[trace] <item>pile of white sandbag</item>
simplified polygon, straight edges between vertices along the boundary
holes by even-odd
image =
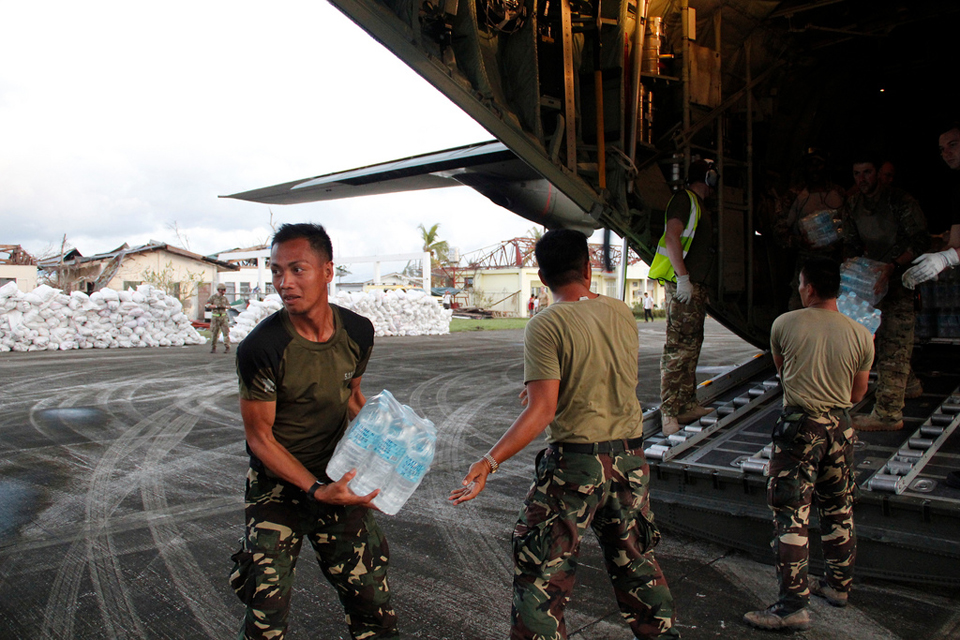
[[[256,325],[264,319],[282,308],[282,302],[278,294],[270,294],[262,301],[250,300],[246,309],[237,316],[234,326],[230,330],[230,339],[232,343],[240,343]]]
[[[421,290],[406,291],[388,290],[373,290],[365,292],[339,292],[332,302],[355,312],[371,320],[374,326],[376,336],[400,336],[441,335],[448,334],[452,311],[444,308],[437,299]]]
[[[183,311],[180,301],[147,284],[139,285],[136,290],[117,291],[104,288],[89,295],[81,292],[66,293],[43,284],[27,294],[20,292],[15,283],[11,282],[0,288],[0,352],[14,351],[61,350],[93,348],[121,348],[167,346],[182,346],[186,344],[202,344],[207,341],[193,327]]]
[[[389,290],[372,290],[364,293],[339,292],[331,302],[339,306],[353,311],[371,320],[377,337],[387,336],[448,335],[452,311],[443,308],[437,299],[418,290],[408,292]],[[268,316],[282,308],[282,302],[278,294],[271,294],[262,301],[251,300],[245,310],[239,314],[230,330],[231,343],[238,343],[245,338],[256,325]]]

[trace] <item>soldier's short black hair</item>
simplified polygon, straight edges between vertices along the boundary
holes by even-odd
[[[311,223],[285,223],[275,232],[270,247],[293,240],[302,238],[307,239],[314,251],[326,262],[332,261],[332,244],[329,236],[322,225]]]
[[[587,244],[587,237],[581,232],[569,229],[559,229],[546,232],[535,245],[535,256],[544,282],[549,288],[554,289],[575,282],[581,278],[584,265],[589,263],[589,252]]]
[[[945,120],[938,126],[937,131],[938,136],[945,134],[952,130],[956,129],[960,132],[960,120]]]
[[[819,256],[811,256],[802,263],[801,272],[806,282],[811,285],[821,299],[837,298],[839,294],[841,278],[840,271],[840,265],[835,259]]]
[[[851,156],[851,165],[862,164],[871,164],[878,173],[883,162],[877,153],[870,151],[862,151]]]

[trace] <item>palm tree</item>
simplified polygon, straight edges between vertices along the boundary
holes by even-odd
[[[439,239],[438,228],[439,230],[439,223],[435,223],[428,229],[422,224],[418,225],[423,242],[423,251],[431,253],[433,266],[448,262],[449,246],[447,242]]]
[[[343,265],[336,265],[335,269],[336,275],[338,279],[338,284],[342,283],[342,278],[347,275],[352,273]]]

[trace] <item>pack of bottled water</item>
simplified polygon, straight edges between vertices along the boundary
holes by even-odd
[[[842,293],[837,300],[838,309],[841,313],[865,326],[871,333],[875,333],[881,322],[881,311],[875,308],[865,300],[858,297],[856,293],[847,291]]]
[[[834,210],[822,210],[810,214],[802,218],[799,222],[800,230],[813,248],[820,248],[828,246],[839,240],[838,213]]]
[[[365,495],[376,489],[381,490],[372,503],[389,516],[397,513],[417,488],[431,465],[436,447],[436,430],[433,422],[417,415],[410,407],[400,404],[387,389],[379,394],[368,399],[339,442],[327,467],[327,475],[335,482],[352,469],[357,469],[358,473],[348,485],[356,495]]]
[[[880,262],[863,257],[855,257],[845,261],[841,268],[841,292],[853,293],[861,300],[866,302],[874,308],[887,293],[887,282],[878,292],[876,286],[882,275],[882,271],[885,265]]]

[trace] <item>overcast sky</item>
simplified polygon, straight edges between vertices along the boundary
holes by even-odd
[[[316,221],[327,226],[339,256],[420,251],[418,224],[440,223],[440,236],[464,254],[528,232],[535,225],[510,213],[465,187],[301,205],[271,206],[219,198],[223,195],[489,139],[491,135],[324,0],[224,1],[144,3],[112,0],[32,2],[0,0],[0,244],[20,244],[36,255],[58,247],[63,236],[85,256],[154,239],[178,244],[174,224],[195,252],[206,254],[268,240],[271,209],[276,222]]]

